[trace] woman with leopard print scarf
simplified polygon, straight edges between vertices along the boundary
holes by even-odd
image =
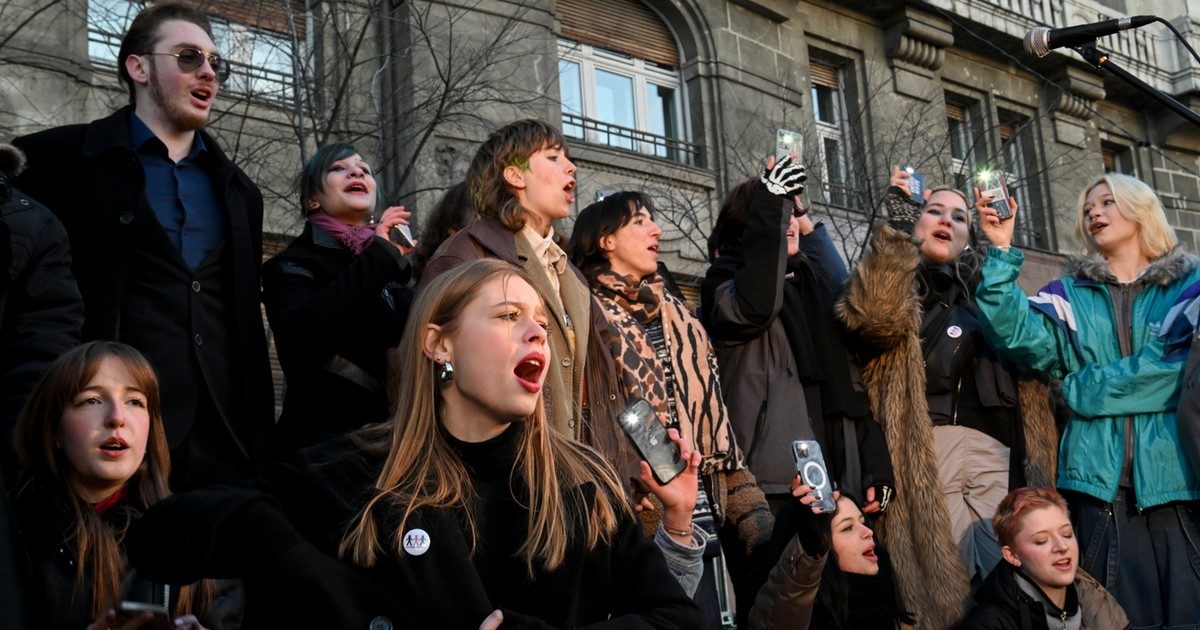
[[[588,279],[594,298],[605,315],[607,326],[597,331],[620,369],[616,377],[621,392],[628,398],[644,397],[651,403],[664,426],[674,428],[702,454],[701,474],[703,482],[693,520],[711,533],[708,557],[719,555],[718,531],[726,541],[725,551],[737,589],[745,557],[770,538],[773,520],[765,499],[739,449],[720,390],[716,359],[707,334],[689,306],[664,289],[664,280],[657,272],[659,228],[653,223],[651,202],[638,192],[615,193],[581,211],[577,219],[566,251]],[[696,597],[703,611],[713,610],[705,606],[710,567],[706,561],[706,574]],[[647,510],[642,513],[647,525],[657,525],[657,513]],[[670,529],[689,529],[691,523],[663,523]]]

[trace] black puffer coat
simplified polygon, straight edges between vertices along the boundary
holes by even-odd
[[[0,461],[9,475],[15,471],[15,459],[12,439],[17,417],[26,399],[47,366],[56,358],[79,342],[84,314],[83,302],[70,268],[71,261],[66,232],[62,225],[48,209],[12,186],[10,180],[20,172],[24,159],[20,151],[10,145],[0,144]]]

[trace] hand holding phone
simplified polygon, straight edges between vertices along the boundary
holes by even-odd
[[[811,507],[817,507],[826,512],[832,512],[836,510],[836,504],[833,497],[833,484],[829,477],[820,446],[816,440],[797,440],[792,443],[793,454],[797,470],[803,483],[813,487],[812,495],[816,497],[817,501],[811,504]]]
[[[994,209],[1001,220],[1012,218],[1013,214],[1009,204],[1010,195],[1007,185],[1005,172],[997,170],[984,170],[977,175],[977,183],[981,196],[993,198],[987,205]]]
[[[658,484],[666,485],[684,470],[688,463],[682,459],[678,447],[669,439],[666,428],[661,422],[648,401],[639,398],[632,401],[628,407],[619,415],[618,422],[641,456],[649,465]]]
[[[162,606],[145,602],[123,601],[116,607],[116,617],[108,627],[115,627],[124,630],[130,629],[149,630],[172,630],[174,626],[167,612]]]
[[[907,182],[911,199],[916,203],[923,206],[925,202],[926,180],[924,175],[913,167],[907,164],[900,167],[902,171],[908,175]]]

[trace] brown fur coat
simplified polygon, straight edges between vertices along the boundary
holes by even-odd
[[[969,577],[954,540],[950,536],[949,512],[940,497],[937,465],[933,445],[933,428],[928,409],[922,347],[919,334],[923,313],[915,282],[920,260],[915,239],[879,221],[875,226],[870,249],[851,274],[846,294],[836,307],[836,313],[852,333],[884,351],[867,362],[862,373],[875,417],[883,425],[895,470],[897,496],[879,531],[891,554],[905,605],[923,628],[949,628],[965,614],[969,593]],[[1029,485],[1053,485],[1057,435],[1046,386],[1024,378],[1019,384],[1019,404],[1022,412],[1027,456],[1025,471]]]

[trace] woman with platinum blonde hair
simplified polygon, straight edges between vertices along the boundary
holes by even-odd
[[[1036,296],[1027,297],[1016,282],[1024,256],[1011,246],[1014,220],[999,217],[987,196],[976,203],[990,245],[976,297],[989,340],[1012,360],[1061,378],[1063,397],[1071,413],[1060,442],[1056,486],[1066,497],[1081,542],[1080,566],[1107,588],[1129,614],[1134,627],[1179,626],[1200,619],[1200,515],[1200,481],[1182,449],[1176,413],[1200,295],[1200,260],[1182,250],[1154,191],[1136,178],[1111,173],[1095,179],[1081,192],[1076,229],[1089,254],[1071,261],[1067,274],[1045,286]]]

